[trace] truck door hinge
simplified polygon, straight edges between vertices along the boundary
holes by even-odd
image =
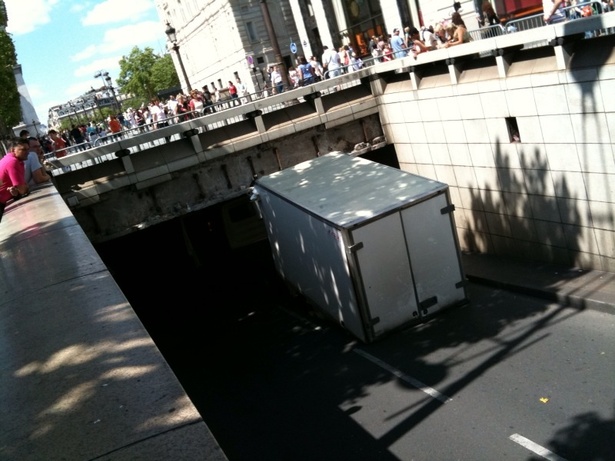
[[[363,242],[358,242],[348,247],[349,251],[353,253],[363,248],[364,247]]]
[[[467,286],[468,285],[468,281],[466,280],[461,280],[455,284],[455,288],[462,288]]]
[[[454,210],[455,212],[455,205],[453,204],[451,204],[445,207],[440,210],[441,214],[448,214],[453,212]]]
[[[438,300],[437,299],[437,295],[432,297],[424,300],[419,303],[419,307],[422,309],[427,309],[432,306],[437,304]]]

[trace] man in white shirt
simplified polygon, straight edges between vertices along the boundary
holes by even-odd
[[[323,46],[322,65],[325,71],[325,78],[331,78],[341,75],[341,69],[340,71],[341,64],[339,54],[334,49],[330,49],[326,46]]]
[[[283,92],[284,90],[284,85],[281,73],[280,74],[279,67],[275,66],[272,71],[270,75],[271,75],[271,80],[272,86],[278,94]]]
[[[404,44],[404,40],[400,35],[400,30],[396,27],[393,32],[393,35],[390,40],[390,44],[394,53],[395,58],[399,59],[404,57],[407,55]]]
[[[547,24],[553,24],[561,22],[567,19],[563,7],[563,0],[543,0],[543,4],[544,20]]]
[[[177,115],[177,109],[178,103],[174,95],[170,95],[169,99],[166,104],[167,112],[169,116],[169,121],[170,119],[173,124],[175,120],[172,116]]]
[[[247,98],[248,94],[247,88],[245,84],[243,84],[238,76],[236,80],[235,86],[237,90],[237,93],[239,97],[242,104],[244,104],[248,102],[249,98]]]
[[[425,45],[430,51],[437,49],[438,42],[434,32],[433,25],[428,27],[422,27],[420,35],[422,41]]]
[[[151,122],[157,124],[153,127],[157,128],[160,121],[160,115],[162,112],[159,101],[155,98],[149,105],[149,109],[151,116]]]

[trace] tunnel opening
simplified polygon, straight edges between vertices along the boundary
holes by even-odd
[[[317,313],[307,301],[292,294],[276,271],[268,240],[263,239],[246,204],[251,205],[247,194],[232,203],[226,202],[96,245],[98,252],[188,395],[229,458],[248,459],[254,454],[245,448],[260,443],[255,428],[263,428],[269,436],[287,431],[296,417],[294,403],[272,418],[267,401],[281,393],[289,398],[301,388],[296,379],[319,362],[314,360],[315,351],[338,349],[329,341],[354,341],[340,327]],[[392,149],[382,149],[380,159],[394,166],[397,162]],[[324,341],[321,334],[333,328],[335,334]],[[246,444],[246,432],[254,433],[251,444]],[[279,446],[269,443],[268,452],[280,450]],[[244,229],[229,229],[229,223],[239,224]],[[372,161],[379,157],[371,153]],[[289,378],[295,382],[289,388]],[[237,437],[245,441],[238,444]]]
[[[247,193],[229,201],[194,212],[97,245],[96,249],[131,304],[136,313],[173,369],[191,349],[202,347],[209,342],[215,344],[222,337],[227,337],[241,324],[241,328],[271,316],[274,310],[281,308],[292,310],[311,311],[307,303],[293,295],[276,271],[263,223]],[[394,146],[388,146],[361,156],[399,169]],[[235,338],[243,343],[244,338]]]
[[[212,339],[222,334],[233,322],[267,308],[267,298],[274,299],[285,294],[283,285],[276,274],[268,242],[264,236],[264,229],[254,229],[263,222],[245,218],[245,206],[251,206],[247,196],[229,208],[227,204],[216,205],[96,246],[98,252],[160,350],[173,368],[173,356],[183,355],[182,349],[191,347],[191,338],[197,338],[201,345],[205,337]],[[245,236],[235,228],[228,237],[225,220],[236,218],[250,224]],[[259,234],[255,239],[252,234]],[[242,238],[249,241],[240,242]]]

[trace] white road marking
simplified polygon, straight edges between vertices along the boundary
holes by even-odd
[[[509,437],[509,439],[517,443],[532,452],[550,461],[565,461],[567,460],[559,456],[547,449],[518,434],[514,434]]]
[[[451,401],[452,399],[442,394],[436,390],[413,378],[405,374],[400,371],[368,353],[359,349],[353,349],[355,353],[356,353],[369,360],[394,375],[398,378],[406,382],[425,393],[438,400],[444,403]]]

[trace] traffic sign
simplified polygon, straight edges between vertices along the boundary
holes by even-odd
[[[297,52],[297,48],[296,43],[292,42],[291,41],[290,48],[291,53],[296,54]]]

